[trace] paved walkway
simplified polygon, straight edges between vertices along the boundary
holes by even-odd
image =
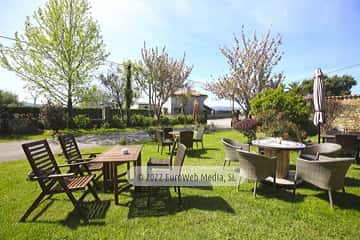
[[[207,121],[208,126],[209,125],[214,124],[215,127],[218,128],[224,129],[225,128],[231,128],[231,118],[226,118],[222,119],[211,119]]]
[[[127,140],[131,142],[135,142],[150,141],[151,139],[147,132],[143,131],[138,131],[134,132],[120,132],[116,133],[96,134],[83,135],[76,138],[80,149],[94,148],[107,145],[114,145],[119,143],[121,137],[126,136]],[[21,147],[22,143],[31,142],[32,141],[17,141],[2,143],[0,143],[0,162],[8,161],[12,160],[25,159],[25,156]],[[225,119],[216,119],[208,120],[208,125],[213,124],[217,128],[230,128],[231,118],[227,118]],[[51,148],[54,153],[60,153],[61,149],[59,144],[57,140],[52,139],[48,139]]]

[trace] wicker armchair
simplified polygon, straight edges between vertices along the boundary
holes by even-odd
[[[341,145],[333,143],[322,143],[320,144],[316,144],[310,145],[303,149],[300,153],[300,158],[310,160],[317,160],[319,157],[319,155],[323,155],[330,156],[334,155],[336,153],[341,150]]]
[[[344,184],[345,176],[351,164],[355,160],[352,158],[335,158],[324,156],[319,156],[319,160],[311,161],[300,158],[297,159],[296,168],[296,173],[295,182],[300,179],[301,179],[320,188],[328,191],[330,206],[332,209],[333,205],[331,191],[335,190],[344,189]],[[296,184],[294,184],[293,194],[295,194],[296,188]]]
[[[351,134],[341,134],[335,136],[335,140],[337,144],[341,145],[342,148],[340,152],[339,152],[341,156],[354,157],[357,155],[358,147],[358,142],[357,135]]]
[[[238,189],[239,189],[242,178],[254,180],[254,189],[253,194],[256,198],[256,193],[257,183],[262,180],[268,177],[273,177],[273,183],[275,188],[276,184],[276,163],[277,157],[270,157],[262,155],[241,150],[237,149],[237,152],[239,156],[240,167],[239,174],[238,185]]]
[[[225,154],[224,162],[223,166],[225,167],[227,161],[229,166],[231,162],[234,161],[238,162],[239,160],[239,155],[236,151],[236,149],[238,149],[246,151],[250,151],[250,146],[249,144],[245,144],[239,143],[233,140],[225,138],[224,139],[223,137],[222,142],[224,146]]]
[[[185,130],[187,131],[182,131],[180,132],[179,143],[184,144],[187,149],[193,149],[193,138],[194,132],[190,130]]]

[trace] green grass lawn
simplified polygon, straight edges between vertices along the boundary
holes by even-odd
[[[239,191],[234,187],[182,188],[183,200],[183,207],[178,209],[177,194],[171,189],[161,189],[157,200],[152,201],[152,207],[148,209],[146,205],[146,193],[140,194],[137,198],[133,198],[133,190],[120,194],[120,206],[114,205],[113,194],[100,192],[99,196],[103,202],[97,206],[100,210],[95,219],[91,219],[89,224],[82,224],[68,199],[64,194],[56,195],[51,200],[45,200],[31,215],[26,223],[18,223],[20,218],[39,193],[39,186],[34,182],[29,182],[25,180],[30,169],[26,160],[5,162],[0,164],[0,239],[360,239],[360,165],[352,165],[347,175],[346,184],[346,193],[334,193],[335,208],[330,210],[326,192],[306,184],[299,186],[296,196],[293,196],[291,190],[281,189],[274,191],[271,186],[260,184],[257,199],[252,198],[252,182],[245,182]],[[244,142],[244,138],[236,131],[229,130],[210,133],[205,135],[205,150],[196,150],[185,159],[185,165],[212,165],[221,166],[223,162],[223,148],[220,142],[221,137],[231,138]],[[145,164],[149,156],[161,157],[156,151],[156,144],[144,144],[141,162]],[[294,168],[295,152],[292,156],[292,168]],[[93,151],[105,150],[101,148]],[[168,156],[164,152],[163,157]],[[92,200],[90,196],[86,200]]]

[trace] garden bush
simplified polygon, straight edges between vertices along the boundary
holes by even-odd
[[[90,119],[87,115],[83,114],[80,114],[76,116],[75,115],[74,120],[75,124],[77,128],[84,129],[86,129],[90,127]]]
[[[113,115],[112,119],[110,123],[111,127],[114,128],[124,128],[125,126],[125,124],[120,115]]]
[[[245,119],[238,121],[234,122],[234,123],[233,127],[237,130],[244,134],[247,138],[248,139],[248,143],[251,143],[252,140],[256,139],[256,131],[259,124],[257,120],[248,118],[249,119]]]
[[[64,108],[60,105],[56,105],[50,102],[46,104],[40,109],[40,118],[43,123],[45,128],[53,130],[57,133],[59,129],[63,129],[65,127],[66,123]]]
[[[282,136],[300,140],[305,130],[304,128],[309,120],[310,114],[310,110],[303,98],[292,91],[285,91],[283,86],[273,89],[268,89],[257,95],[251,102],[251,113],[261,124],[261,130],[266,133],[272,136]]]

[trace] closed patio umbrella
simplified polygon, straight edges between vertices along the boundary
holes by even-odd
[[[196,98],[193,103],[193,121],[196,122],[197,122],[198,118],[198,114],[200,110],[199,107],[199,102]]]
[[[325,122],[325,117],[324,113],[325,109],[325,91],[323,81],[324,76],[320,68],[319,68],[315,70],[313,89],[313,94],[314,110],[315,112],[313,121],[315,126],[318,126],[318,143],[320,143],[320,128],[321,124]]]

